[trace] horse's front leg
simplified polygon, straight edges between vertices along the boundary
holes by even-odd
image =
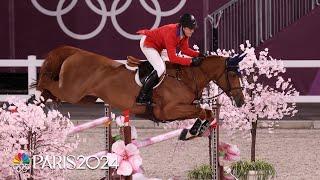
[[[167,120],[181,120],[194,118],[198,117],[201,111],[201,108],[198,106],[190,104],[169,104],[164,107],[163,108],[161,113],[160,111],[160,116]]]

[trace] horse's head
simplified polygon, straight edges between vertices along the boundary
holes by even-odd
[[[245,56],[245,54],[244,54],[229,58],[225,58],[218,56],[208,56],[202,65],[203,68],[207,70],[210,77],[227,95],[235,101],[237,107],[241,107],[244,103],[244,96],[242,90],[241,83],[241,75],[239,69],[239,63]],[[220,59],[223,58],[223,60]]]

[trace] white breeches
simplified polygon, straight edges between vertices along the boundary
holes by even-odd
[[[158,77],[160,77],[165,71],[165,65],[164,61],[159,53],[156,49],[152,48],[150,48],[144,47],[144,42],[146,38],[145,34],[141,39],[140,42],[140,47],[142,51],[146,57],[147,59],[153,67],[157,72]]]

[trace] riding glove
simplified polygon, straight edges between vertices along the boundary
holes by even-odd
[[[194,66],[199,66],[200,65],[204,58],[205,57],[193,57],[192,60],[191,65]]]
[[[206,55],[202,53],[200,53],[199,52],[198,57],[202,58],[206,58]]]

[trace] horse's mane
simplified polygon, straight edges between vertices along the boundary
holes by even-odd
[[[165,62],[166,64],[167,69],[178,69],[176,68],[184,69],[188,69],[189,67],[190,66],[185,66],[177,64],[173,64],[167,61]],[[206,56],[206,59],[212,58],[216,58],[218,60],[224,60],[224,57],[223,56],[213,55],[208,55],[210,56]]]

